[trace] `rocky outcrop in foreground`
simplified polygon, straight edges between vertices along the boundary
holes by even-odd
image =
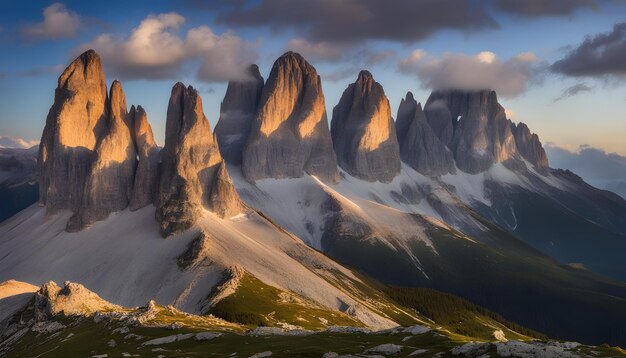
[[[401,160],[408,164],[417,171],[428,176],[438,176],[455,172],[454,158],[452,154],[436,135],[428,123],[425,115],[420,104],[415,101],[411,92],[408,92],[405,99],[401,101],[396,121],[396,128],[400,149]]]
[[[325,105],[320,78],[315,69],[301,55],[288,51],[276,61],[262,92],[258,114],[252,124],[248,141],[244,150],[242,170],[245,177],[250,181],[267,178],[298,178],[306,173],[318,176],[321,180],[334,182],[339,179],[327,121]]]
[[[251,126],[257,112],[264,81],[260,73],[257,65],[251,65],[248,69],[248,80],[229,81],[225,96],[221,104],[219,120],[215,127],[215,133],[218,141],[221,154],[226,162],[238,165],[242,164],[242,155],[243,149],[248,139]]]
[[[164,237],[191,227],[202,214],[203,209],[211,210],[221,217],[229,217],[240,213],[243,206],[229,177],[215,139],[212,134],[209,123],[203,112],[201,98],[196,90],[190,86],[186,87],[181,83],[177,83],[172,90],[167,113],[165,145],[161,153],[161,167],[160,180],[156,204],[157,208],[156,217],[160,225],[161,233]]]
[[[338,164],[351,175],[369,181],[389,182],[399,173],[401,169],[399,147],[395,127],[391,114],[389,103],[381,85],[373,79],[372,75],[367,71],[361,71],[356,82],[349,85],[343,94],[338,104],[334,107],[331,125],[332,138]]]

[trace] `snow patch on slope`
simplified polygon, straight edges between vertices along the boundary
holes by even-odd
[[[154,207],[150,206],[134,212],[126,210],[112,214],[106,219],[78,233],[64,232],[66,222],[71,213],[67,212],[47,217],[44,208],[33,205],[0,225],[0,280],[15,279],[39,285],[50,280],[61,282],[68,280],[81,283],[108,301],[125,306],[139,306],[152,299],[162,304],[170,304],[187,312],[199,313],[199,303],[208,296],[214,286],[222,280],[222,271],[233,266],[239,266],[267,284],[302,295],[330,309],[350,311],[355,318],[370,326],[379,328],[392,326],[396,324],[376,314],[320,276],[331,272],[347,281],[359,281],[350,271],[305,245],[302,241],[281,230],[254,212],[233,220],[221,219],[207,211],[195,228],[166,239],[161,238],[154,217]],[[183,271],[177,266],[177,260],[201,229],[211,233],[206,263]]]

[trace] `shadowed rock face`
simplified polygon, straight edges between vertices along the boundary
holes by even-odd
[[[245,177],[250,181],[266,178],[291,178],[300,177],[305,173],[318,176],[321,180],[335,182],[339,179],[326,114],[324,98],[320,78],[315,69],[298,54],[288,51],[276,61],[262,92],[258,114],[252,124],[248,141],[244,150],[242,170]]]
[[[215,139],[212,135],[209,123],[202,110],[202,101],[196,90],[191,87],[186,87],[181,83],[177,83],[172,90],[167,113],[165,146],[162,151],[160,180],[156,204],[157,208],[156,217],[164,237],[189,228],[193,225],[204,209],[210,210],[221,217],[229,217],[240,213],[243,207],[226,170]]]
[[[230,81],[224,98],[221,104],[219,121],[215,127],[215,133],[218,141],[221,154],[225,161],[232,164],[239,165],[242,163],[242,155],[243,149],[248,139],[251,126],[256,115],[264,82],[257,65],[252,65],[248,68],[249,80],[245,81]]]
[[[400,171],[400,162],[399,147],[394,123],[391,114],[389,103],[381,85],[375,81],[370,73],[366,71],[361,71],[356,82],[350,85],[344,92],[338,104],[334,107],[331,125],[332,138],[338,164],[351,175],[369,181],[390,182]]]
[[[543,171],[549,167],[548,158],[537,134],[531,133],[527,125],[521,122],[518,124],[511,123],[511,129],[513,133],[518,151],[524,158],[535,166],[538,170]]]
[[[128,206],[132,193],[137,157],[131,131],[132,121],[128,114],[125,95],[120,82],[114,81],[111,86],[108,115],[104,137],[100,139],[97,145],[95,160],[88,175],[82,198],[82,203],[75,214],[70,220],[67,227],[68,231],[77,231],[94,222],[105,219],[112,212],[123,210]]]
[[[498,103],[496,93],[488,90],[469,92],[452,90],[448,91],[436,91],[431,94],[426,104],[425,109],[427,119],[431,127],[440,140],[453,152],[458,168],[469,173],[478,173],[489,169],[492,164],[507,161],[518,158],[517,150],[509,121],[506,118],[504,108]]]
[[[129,206],[130,210],[137,210],[155,202],[158,178],[159,151],[154,139],[151,127],[147,120],[147,116],[145,111],[140,105],[136,108],[132,106],[129,115],[132,119],[133,125],[133,137],[138,157],[138,163],[135,175],[131,200]]]
[[[50,214],[64,209],[77,210],[82,203],[83,189],[95,158],[96,145],[106,129],[107,109],[107,92],[104,74],[99,56],[91,49],[78,57],[67,67],[58,80],[58,85],[55,91],[55,100],[48,114],[40,145],[38,160],[40,171],[40,199]]]
[[[452,154],[436,135],[428,123],[425,115],[420,104],[415,101],[411,92],[408,92],[405,99],[401,101],[396,121],[396,127],[400,149],[400,154],[403,161],[422,174],[430,176],[437,176],[455,172],[454,160]]]

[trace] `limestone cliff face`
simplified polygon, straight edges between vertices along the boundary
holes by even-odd
[[[252,124],[248,141],[244,150],[242,168],[244,176],[251,181],[266,178],[291,178],[300,177],[306,173],[318,176],[321,180],[334,182],[339,179],[327,121],[325,105],[320,78],[315,69],[298,54],[289,51],[275,62],[267,82],[263,88],[258,113]]]
[[[538,170],[543,171],[549,167],[548,158],[537,134],[531,133],[530,130],[526,124],[520,122],[518,125],[511,123],[511,129],[513,133],[518,151],[526,160],[535,166]]]
[[[400,155],[402,160],[416,170],[421,173],[428,176],[438,176],[455,172],[454,159],[451,152],[440,140],[436,135],[428,123],[425,115],[420,104],[415,101],[411,92],[408,92],[405,99],[401,101],[396,121],[396,127],[400,149]]]
[[[83,193],[81,204],[75,214],[68,223],[68,230],[72,231],[79,230],[96,221],[103,220],[112,212],[125,209],[129,205],[133,185],[135,169],[137,164],[135,147],[131,132],[131,119],[128,114],[125,95],[120,82],[115,81],[111,84],[108,114],[104,134],[97,144],[95,159],[88,174]]]
[[[202,214],[203,209],[210,210],[222,217],[229,217],[241,212],[243,206],[226,171],[215,139],[212,135],[209,123],[203,112],[201,99],[196,90],[190,86],[186,87],[181,83],[177,83],[172,90],[167,113],[165,146],[162,150],[160,180],[156,204],[157,208],[156,217],[164,237],[191,227]]]
[[[138,162],[133,185],[132,195],[129,207],[133,211],[154,203],[157,188],[158,180],[159,151],[154,139],[152,129],[147,120],[147,115],[144,109],[140,105],[136,108],[132,106],[129,115],[132,119],[133,127],[133,138],[135,145],[138,158]]]
[[[425,107],[427,119],[432,129],[439,138],[453,153],[458,168],[469,173],[477,173],[487,170],[495,163],[505,162],[518,158],[517,150],[514,137],[503,107],[498,102],[495,91],[486,90],[469,92],[465,91],[451,90],[449,91],[436,91],[431,94]]]
[[[242,164],[242,155],[243,149],[247,141],[252,123],[256,115],[264,82],[257,65],[251,65],[248,69],[249,80],[239,81],[230,81],[224,98],[221,104],[219,120],[215,127],[215,133],[218,141],[221,154],[226,162],[238,165]]]
[[[107,92],[105,79],[99,56],[91,50],[82,54],[69,65],[58,79],[54,102],[48,114],[40,145],[38,161],[40,170],[40,199],[50,214],[64,209],[77,210],[82,203],[82,195],[91,167],[96,155],[96,146],[106,127],[107,113]]]
[[[399,147],[394,123],[391,114],[389,103],[381,85],[375,81],[370,73],[366,71],[361,71],[356,82],[350,85],[344,92],[338,104],[334,107],[331,128],[333,143],[339,165],[351,175],[369,181],[390,182],[400,171],[400,160]]]

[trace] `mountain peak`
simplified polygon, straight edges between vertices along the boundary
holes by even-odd
[[[454,161],[452,154],[435,134],[428,123],[424,112],[420,103],[417,103],[413,97],[411,92],[408,92],[405,99],[403,99],[399,107],[396,122],[396,130],[400,147],[400,155],[403,161],[422,174],[430,176],[437,176],[455,172]]]
[[[399,173],[401,167],[398,141],[389,103],[382,86],[376,82],[368,71],[361,71],[355,83],[350,84],[344,92],[338,104],[334,107],[331,128],[333,143],[337,157],[338,164],[350,174],[363,180],[389,182]]]
[[[505,162],[518,157],[512,132],[503,107],[498,102],[496,92],[491,90],[478,90],[474,91],[456,90],[443,90],[432,92],[425,106],[426,116],[429,124],[441,142],[453,152],[457,166],[462,170],[474,174],[487,170],[495,163]]]
[[[227,174],[223,168],[223,161],[216,142],[213,137],[209,123],[203,112],[201,96],[190,86],[186,88],[182,83],[177,83],[172,90],[167,112],[165,145],[162,151],[162,161],[158,193],[156,202],[157,210],[156,215],[161,227],[161,234],[165,237],[191,227],[202,214],[203,207],[222,217],[229,217],[241,211],[242,205]]]
[[[373,77],[371,73],[367,70],[361,70],[358,75],[357,81],[355,82],[360,83],[370,82],[373,81]]]
[[[264,178],[286,178],[301,177],[306,173],[317,176],[324,181],[337,181],[338,176],[326,114],[325,103],[320,77],[314,67],[298,54],[292,52],[288,52],[275,61],[268,79],[262,90],[258,111],[250,129],[249,137],[242,159],[242,168],[244,176],[251,181]]]
[[[220,107],[220,116],[215,128],[215,133],[219,146],[221,154],[228,163],[239,165],[242,163],[242,157],[243,149],[248,139],[251,127],[254,119],[257,113],[262,90],[264,85],[264,80],[256,64],[252,64],[247,69],[248,75],[246,80],[233,80],[229,81],[225,95]]]

